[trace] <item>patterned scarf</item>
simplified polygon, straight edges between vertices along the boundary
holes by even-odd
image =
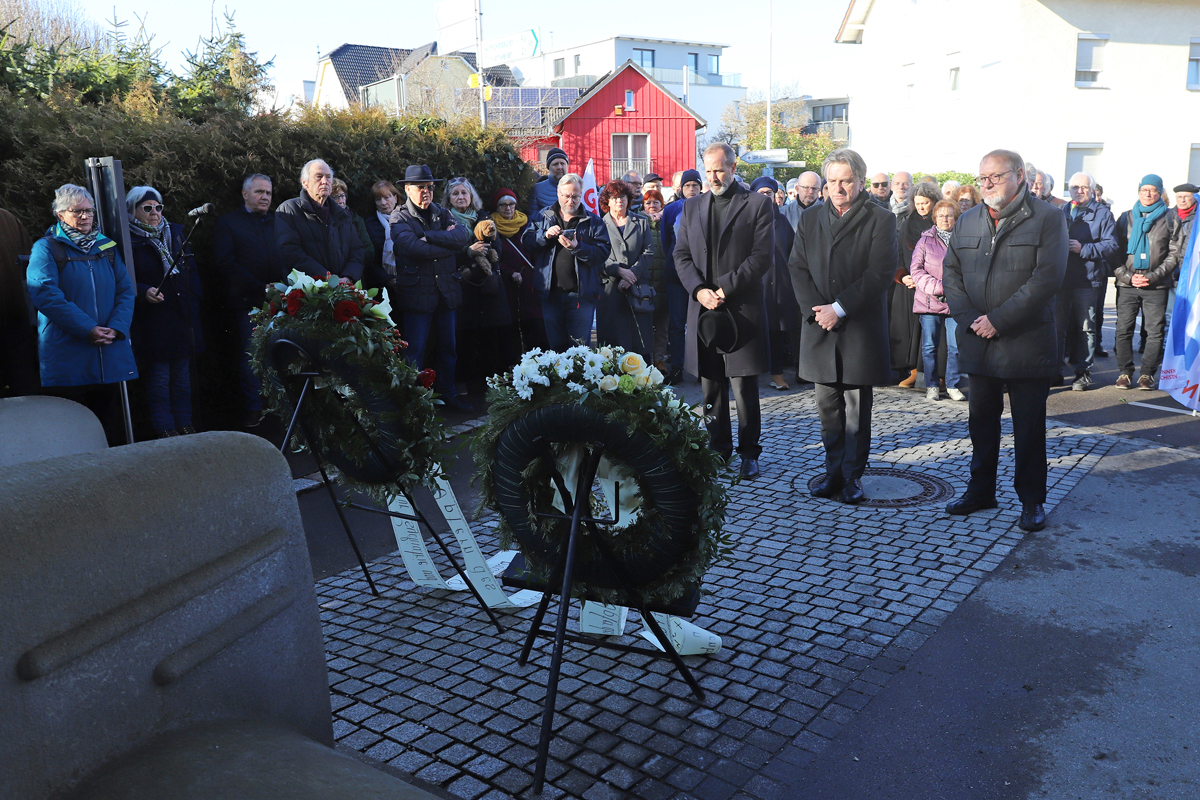
[[[86,253],[89,253],[97,240],[99,233],[98,229],[94,227],[90,232],[84,233],[64,222],[60,221],[58,224],[60,230],[68,239]]]
[[[178,269],[171,253],[172,249],[172,240],[170,228],[164,216],[157,227],[147,225],[136,219],[132,219],[130,229],[131,234],[146,238],[154,248],[158,251],[164,267],[164,275],[178,273]]]
[[[948,245],[952,234],[952,230],[943,230],[939,228],[935,228],[935,233],[944,245]]]

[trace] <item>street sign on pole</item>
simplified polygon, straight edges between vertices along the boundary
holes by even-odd
[[[788,161],[788,153],[787,149],[772,149],[770,150],[764,150],[748,151],[743,153],[738,156],[739,160],[747,164],[777,164]]]
[[[494,38],[483,42],[481,47],[480,68],[488,67],[508,63],[515,60],[534,57],[539,54],[539,40],[534,30],[528,30],[507,36]]]
[[[474,49],[477,42],[477,16],[474,0],[441,0],[434,8],[438,54],[445,55],[457,51]]]

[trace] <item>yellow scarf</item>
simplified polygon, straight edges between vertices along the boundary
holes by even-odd
[[[504,219],[499,213],[495,214],[492,218],[496,225],[498,233],[505,238],[511,238],[518,234],[528,221],[527,215],[517,210],[511,220]]]

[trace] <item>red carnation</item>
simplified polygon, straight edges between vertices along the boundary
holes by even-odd
[[[418,382],[425,388],[431,388],[435,381],[436,377],[436,372],[432,369],[427,368],[422,370],[418,374]]]
[[[286,297],[288,314],[293,316],[299,311],[303,299],[305,295],[303,291],[299,289],[293,289]]]
[[[333,316],[336,323],[344,323],[358,318],[361,314],[361,308],[353,301],[346,300],[335,302],[333,310]]]

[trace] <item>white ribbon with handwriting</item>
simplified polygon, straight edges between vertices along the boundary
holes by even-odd
[[[504,551],[485,559],[449,483],[443,479],[437,479],[433,495],[443,516],[449,525],[462,553],[465,573],[470,577],[472,584],[489,607],[498,610],[517,610],[538,603],[542,593],[530,590],[521,590],[508,597],[495,577],[502,573],[515,555],[516,551]],[[407,570],[417,586],[467,592],[467,586],[460,575],[444,581],[430,555],[417,521],[391,517],[392,524],[398,547]],[[401,494],[389,504],[389,510],[410,516],[416,516],[407,497]]]

